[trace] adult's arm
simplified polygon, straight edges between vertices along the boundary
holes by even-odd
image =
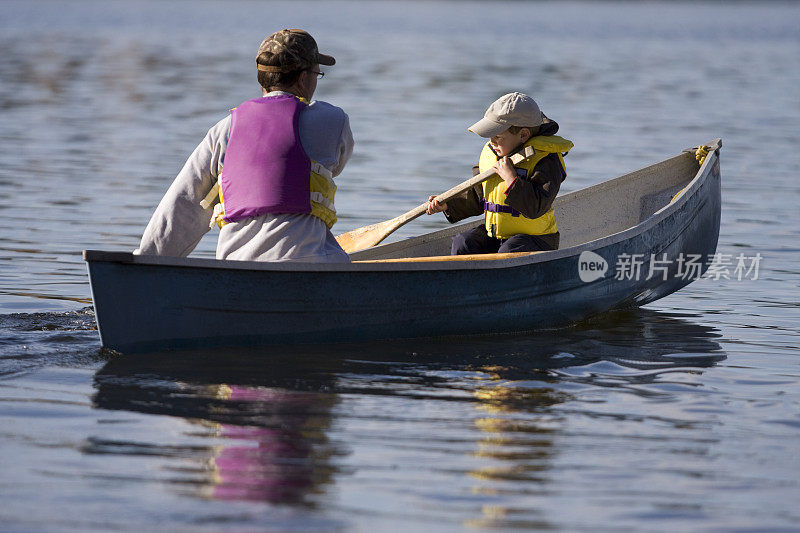
[[[351,156],[353,151],[354,142],[348,115],[340,108],[323,101],[313,101],[309,106],[300,116],[300,140],[308,156],[329,169],[335,178],[341,173]]]
[[[214,207],[203,208],[200,203],[216,183],[230,129],[230,114],[210,129],[205,137],[190,156],[156,208],[143,234],[140,245],[135,254],[185,257],[195,248],[201,239],[210,229],[209,225]]]
[[[331,170],[334,177],[340,174],[349,160],[352,154],[354,146],[354,141],[349,121],[348,115],[344,114],[344,118],[341,131],[339,136],[338,157]]]

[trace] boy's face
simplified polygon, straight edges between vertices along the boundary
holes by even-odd
[[[526,136],[527,128],[525,128],[514,134],[507,130],[497,135],[492,137],[489,141],[491,148],[497,153],[498,157],[502,157],[510,155],[512,152],[527,140]]]

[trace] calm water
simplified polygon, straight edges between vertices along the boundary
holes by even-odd
[[[780,531],[800,529],[800,313],[798,309],[800,164],[800,4],[776,3],[325,2],[6,2],[0,20],[0,208],[6,228],[0,238],[0,529],[12,531],[170,530],[175,531],[449,531],[464,529]],[[468,177],[482,142],[465,131],[498,95],[515,89],[531,93],[577,147],[569,156],[567,190],[582,188],[673,155],[690,146],[722,137],[723,217],[718,252],[763,256],[757,279],[702,280],[642,310],[611,314],[572,328],[537,335],[297,349],[282,348],[116,358],[100,351],[81,249],[133,249],[157,201],[207,129],[239,102],[258,95],[252,56],[263,35],[284,27],[305,27],[339,62],[319,84],[317,97],[342,106],[350,115],[358,149],[338,183],[339,233],[397,215]],[[426,217],[402,228],[397,239],[447,225],[444,218]],[[196,255],[213,255],[214,233],[203,240]]]

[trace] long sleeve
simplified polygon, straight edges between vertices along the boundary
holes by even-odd
[[[185,257],[195,248],[203,236],[208,232],[213,208],[204,209],[200,204],[216,182],[230,128],[230,115],[210,129],[205,137],[190,156],[158,205],[145,230],[139,247],[134,253],[141,254]]]
[[[447,209],[444,213],[449,222],[455,223],[469,217],[483,215],[484,211],[482,200],[483,196],[481,184],[475,186],[455,197],[447,201]]]
[[[349,160],[352,154],[354,147],[354,140],[350,126],[349,118],[345,113],[344,116],[342,128],[339,138],[338,156],[331,170],[334,177],[338,176],[342,171]]]

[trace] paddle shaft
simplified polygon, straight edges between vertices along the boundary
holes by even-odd
[[[441,194],[436,197],[436,201],[440,203],[445,203],[450,199],[462,193],[496,175],[496,171],[492,168],[485,171],[469,179]],[[534,149],[531,147],[526,147],[524,151],[510,157],[511,163],[516,166],[534,156]],[[427,206],[427,203],[422,205]]]
[[[384,222],[356,229],[336,237],[339,243],[346,252],[350,253],[376,245],[400,227],[426,213],[428,204],[427,202],[399,216]],[[498,174],[491,168],[459,184],[445,192],[438,195],[435,199],[438,203],[445,203],[449,200],[492,177]],[[533,157],[535,152],[533,148],[529,146],[520,153],[515,154],[510,158],[513,165],[517,165]]]
[[[437,203],[445,203],[449,200],[492,177],[498,174],[493,168],[480,173],[448,190],[438,195],[435,199]],[[407,217],[403,223],[410,221],[427,212],[427,207],[428,203],[426,202],[405,214],[400,217]],[[533,156],[533,148],[527,147],[524,153],[515,154],[510,158],[513,165],[517,165]]]

